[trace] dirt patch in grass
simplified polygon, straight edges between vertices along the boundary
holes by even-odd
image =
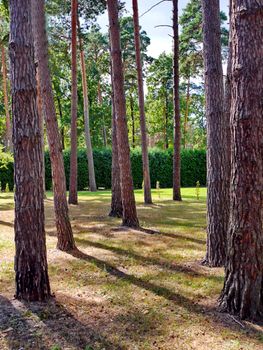
[[[56,240],[53,205],[50,197],[46,202],[46,224],[49,270],[51,285],[54,296],[48,303],[22,303],[13,299],[14,287],[13,257],[14,253],[13,234],[13,210],[1,211],[0,224],[0,350],[10,349],[95,350],[110,349],[137,350],[174,349],[187,350],[191,349],[204,350],[259,350],[263,348],[263,340],[262,325],[239,321],[231,316],[217,312],[217,299],[223,286],[223,269],[212,269],[199,265],[205,253],[205,194],[203,190],[200,202],[195,199],[194,189],[186,189],[183,193],[185,197],[182,203],[171,202],[171,190],[161,190],[161,198],[154,192],[155,206],[143,206],[141,191],[137,192],[138,211],[141,222],[146,230],[132,230],[120,227],[120,221],[108,217],[110,194],[105,192],[96,195],[81,193],[79,206],[70,208],[71,219],[78,250],[68,254],[55,250]],[[3,199],[5,208],[12,206],[12,195]]]

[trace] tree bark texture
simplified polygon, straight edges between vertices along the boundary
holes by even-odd
[[[173,65],[173,94],[174,116],[174,143],[173,166],[173,200],[178,201],[182,201],[181,192],[181,158],[180,154],[181,144],[181,137],[180,114],[180,110],[179,87],[179,43],[178,20],[178,0],[173,0],[173,32],[174,42]]]
[[[1,47],[2,68],[3,87],[4,101],[6,120],[6,124],[5,143],[5,147],[6,151],[10,151],[11,152],[13,151],[12,134],[12,130],[11,119],[9,111],[8,95],[7,80],[7,71],[6,64],[5,49],[3,45]]]
[[[224,138],[224,99],[223,76],[221,56],[220,14],[219,4],[219,0],[202,0],[203,16],[204,61],[205,65],[205,84],[206,106],[207,130],[207,184],[208,188],[207,207],[207,251],[204,263],[212,267],[221,266],[225,265],[228,215],[225,205],[228,200],[229,192],[225,183],[225,177],[226,167],[229,166],[226,162]]]
[[[232,87],[231,116],[231,157],[232,161],[231,172],[231,192],[229,234],[227,260],[225,271],[225,282],[220,302],[220,307],[224,311],[237,315],[242,318],[256,319],[263,316],[263,234],[262,230],[263,224],[263,214],[262,210],[263,204],[263,146],[262,142],[263,136],[263,87],[262,83],[263,69],[263,47],[262,43],[263,21],[263,3],[258,1],[232,0],[231,32],[232,44],[232,58],[231,83]]]
[[[44,114],[43,108],[41,91],[39,77],[39,69],[37,68],[36,78],[37,80],[37,108],[38,112],[40,129],[41,135],[42,157],[43,161],[43,185],[44,199],[47,199],[46,195],[45,176],[45,159],[44,130],[44,119],[43,112]],[[32,22],[33,38],[34,36],[34,18],[32,13]],[[34,50],[36,56],[36,49],[35,51]],[[35,42],[34,45],[35,47]]]
[[[89,183],[89,188],[91,192],[96,192],[97,188],[95,176],[93,153],[91,138],[90,130],[89,117],[89,108],[88,91],[86,71],[85,56],[82,40],[81,36],[79,35],[80,58],[81,62],[82,88],[83,86],[83,99],[84,117],[85,133],[86,147],[88,163]],[[80,30],[80,26],[78,21],[79,32]]]
[[[141,138],[142,150],[143,171],[144,191],[144,202],[147,204],[152,204],[151,188],[150,171],[149,164],[148,147],[147,132],[145,111],[144,94],[143,77],[142,60],[140,46],[141,48],[140,37],[139,17],[138,8],[138,0],[132,0],[133,10],[134,33],[136,60],[137,74],[139,103],[140,119]]]
[[[47,135],[50,152],[54,198],[54,204],[56,223],[58,241],[57,244],[57,248],[64,251],[68,251],[74,249],[75,247],[74,239],[69,217],[67,200],[66,195],[66,182],[62,149],[59,129],[56,114],[55,104],[49,67],[48,62],[48,42],[46,30],[45,11],[45,4],[44,0],[40,0],[36,1],[32,1],[32,9],[33,31],[36,57],[38,64],[38,72],[40,93],[42,104],[42,111],[44,115],[46,125]]]
[[[111,209],[109,214],[110,215],[108,216],[121,218],[123,214],[122,201],[121,193],[120,176],[120,169],[118,157],[117,131],[116,128],[116,114],[114,104],[114,97],[113,88],[112,90],[112,190],[111,205]]]
[[[120,171],[121,189],[123,209],[123,226],[138,227],[139,223],[137,215],[134,192],[133,191],[133,183],[131,169],[130,153],[128,135],[126,112],[126,106],[124,88],[124,83],[123,70],[120,40],[120,32],[118,14],[118,0],[108,0],[107,4],[108,8],[109,22],[111,46],[112,69],[113,75],[114,99],[116,114],[117,141],[118,145],[118,152]]]
[[[31,0],[10,0],[10,41],[9,45],[11,78],[12,98],[13,132],[15,171],[15,244],[16,248],[15,259],[16,298],[28,301],[42,301],[50,297],[50,290],[46,252],[45,230],[44,223],[43,178],[43,167],[41,147],[41,135],[36,101],[37,91],[34,57],[34,47],[32,31],[31,10]]]
[[[71,56],[72,60],[71,63],[72,75],[71,98],[71,143],[70,166],[70,174],[69,197],[69,203],[76,205],[78,204],[78,192],[77,194],[78,186],[78,177],[77,172],[78,168],[77,159],[77,106],[78,102],[77,87],[77,24],[78,0],[71,0]]]

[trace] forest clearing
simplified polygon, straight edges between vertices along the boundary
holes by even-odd
[[[235,321],[231,316],[217,312],[216,307],[218,297],[223,285],[223,272],[221,268],[211,269],[200,264],[205,254],[206,235],[205,230],[206,191],[202,188],[200,192],[200,200],[196,200],[196,188],[182,190],[183,202],[177,203],[170,200],[171,190],[161,190],[159,194],[153,190],[154,206],[144,206],[142,191],[136,191],[139,217],[143,227],[156,233],[150,233],[129,229],[122,229],[119,225],[119,220],[107,216],[110,204],[110,192],[88,193],[79,193],[80,199],[79,207],[70,207],[71,220],[79,252],[67,254],[56,250],[56,231],[53,223],[54,215],[50,192],[45,203],[48,258],[51,287],[56,298],[47,303],[30,304],[18,302],[13,298],[14,284],[13,257],[13,197],[9,194],[1,194],[1,205],[5,210],[0,222],[0,238],[1,242],[0,259],[6,262],[1,266],[0,281],[1,295],[0,299],[1,349],[56,349],[95,349],[180,349],[184,350],[193,349],[238,350],[263,349],[263,328],[252,323]]]
[[[0,350],[263,350],[263,345],[263,39],[263,0],[0,0]]]

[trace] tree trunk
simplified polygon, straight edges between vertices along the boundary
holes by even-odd
[[[174,85],[173,88],[174,120],[174,143],[173,166],[173,200],[178,201],[182,201],[181,194],[181,158],[180,154],[181,144],[181,139],[180,116],[180,110],[179,87],[179,44],[178,21],[178,0],[173,0],[173,28],[174,44],[173,67],[173,80]]]
[[[13,150],[12,135],[12,131],[11,120],[9,110],[8,96],[7,81],[7,73],[6,64],[5,49],[3,45],[1,46],[2,66],[2,70],[3,86],[4,102],[6,118],[6,125],[5,144],[5,150],[8,151],[12,152]]]
[[[186,148],[187,136],[187,130],[189,114],[190,96],[190,78],[189,76],[187,83],[186,103],[185,117],[184,120],[184,148]]]
[[[85,133],[86,147],[88,163],[89,183],[89,188],[91,192],[96,192],[97,190],[95,175],[94,163],[92,145],[90,132],[89,115],[89,105],[88,94],[87,79],[86,72],[85,57],[82,40],[80,34],[79,37],[80,54],[81,62],[81,70],[82,78],[83,94],[84,116]],[[80,28],[79,21],[78,22],[79,31],[80,33]]]
[[[132,148],[135,148],[135,124],[134,107],[134,103],[132,94],[130,94],[130,106],[131,112],[132,128]]]
[[[207,118],[207,180],[208,187],[207,208],[207,251],[204,263],[212,267],[220,266],[224,265],[226,256],[227,224],[227,219],[224,207],[229,197],[229,193],[226,189],[225,182],[225,169],[230,165],[226,163],[224,139],[224,99],[223,76],[221,56],[220,16],[219,4],[219,0],[202,0],[203,14],[204,57],[205,69],[206,118]]]
[[[120,170],[118,156],[117,132],[116,127],[116,116],[114,104],[114,102],[113,81],[112,84],[112,189],[111,206],[111,210],[108,216],[121,218],[123,214],[122,201],[121,193],[120,176]]]
[[[165,97],[164,104],[164,110],[165,126],[165,132],[164,130],[165,141],[164,139],[165,143],[164,148],[167,149],[168,149],[169,145],[168,136],[168,101],[167,90],[165,93],[164,99]]]
[[[103,126],[102,132],[103,136],[103,142],[105,149],[107,146],[107,136],[105,124],[105,121],[104,112],[102,116]],[[100,81],[98,83],[98,101],[101,106],[102,106],[103,101],[102,98],[101,88]]]
[[[42,153],[43,165],[43,185],[44,199],[48,198],[47,197],[46,194],[45,175],[45,151],[44,140],[45,142],[44,135],[44,118],[43,113],[44,115],[42,100],[42,95],[40,85],[39,72],[39,68],[37,68],[36,78],[37,80],[37,105],[39,121],[40,126],[41,138]],[[34,36],[34,16],[32,16],[33,38]],[[36,49],[35,51],[35,55],[37,56]]]
[[[116,112],[117,142],[118,142],[118,153],[120,169],[121,190],[123,209],[123,226],[138,227],[139,225],[137,214],[133,189],[133,183],[131,169],[130,153],[128,135],[126,113],[126,108],[124,88],[123,68],[122,63],[120,40],[120,32],[118,14],[118,0],[108,0],[107,4],[108,8],[110,33],[111,45],[112,71],[113,73],[114,101]]]
[[[138,85],[139,108],[140,112],[140,123],[141,135],[142,153],[143,169],[144,191],[144,200],[145,204],[152,204],[151,188],[150,171],[149,165],[148,146],[147,134],[146,121],[145,110],[144,97],[143,74],[141,53],[140,46],[141,46],[140,39],[139,17],[138,10],[138,0],[132,0],[133,8],[134,33],[135,44],[136,60],[137,71]]]
[[[231,195],[228,250],[226,268],[225,283],[220,302],[220,306],[223,311],[235,314],[242,318],[254,319],[263,315],[263,234],[262,230],[263,224],[262,210],[263,204],[262,190],[263,186],[263,151],[262,147],[263,129],[263,107],[262,103],[263,93],[263,87],[262,83],[263,69],[262,62],[263,58],[262,43],[263,19],[263,6],[261,2],[251,1],[232,0],[231,32],[232,42],[232,69],[231,134],[231,155],[232,159],[231,174]]]
[[[65,148],[65,132],[64,127],[65,126],[61,125],[60,132],[61,142],[62,146],[62,150],[66,149]],[[57,93],[56,96],[56,97],[58,105],[59,115],[61,123],[62,125],[63,121],[63,118],[61,102],[59,97]]]
[[[71,143],[70,166],[70,175],[69,198],[69,203],[76,205],[78,204],[78,192],[77,194],[78,186],[78,177],[77,172],[78,168],[77,161],[77,106],[78,102],[77,87],[77,22],[78,0],[71,0],[71,40],[72,70],[72,76],[71,99]]]
[[[40,87],[43,106],[43,113],[45,118],[51,161],[54,198],[54,204],[58,241],[57,248],[64,251],[68,251],[75,248],[73,234],[69,218],[66,194],[66,183],[63,157],[58,124],[56,114],[51,78],[48,63],[48,43],[45,20],[45,4],[44,0],[39,0],[37,1],[32,1],[32,8],[33,30],[35,45],[36,58],[38,62],[38,68]]]
[[[36,102],[37,90],[34,59],[34,47],[32,31],[30,0],[10,0],[10,42],[9,46],[10,54],[10,63],[12,95],[13,133],[14,149],[15,171],[15,240],[16,250],[15,257],[16,289],[15,298],[30,301],[43,301],[50,297],[50,288],[48,274],[44,220],[43,181],[42,172],[43,164],[42,160],[40,127],[37,112],[37,106]]]

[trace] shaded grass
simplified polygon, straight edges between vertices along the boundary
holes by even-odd
[[[204,267],[199,264],[205,253],[206,202],[206,189],[200,189],[200,200],[196,199],[195,188],[182,190],[183,202],[176,203],[171,200],[172,189],[153,190],[154,205],[144,205],[142,190],[136,191],[139,218],[142,226],[156,233],[150,235],[147,230],[131,230],[120,227],[120,220],[109,218],[110,191],[91,193],[83,192],[79,194],[79,205],[70,207],[71,220],[77,245],[80,250],[67,254],[55,250],[56,234],[51,192],[46,201],[46,226],[50,281],[57,300],[44,304],[24,304],[10,301],[14,291],[13,254],[13,211],[7,210],[1,215],[0,228],[0,288],[5,295],[0,301],[0,311],[6,314],[0,329],[0,348],[4,350],[16,348],[18,343],[26,349],[50,349],[56,346],[62,349],[146,349],[178,349],[251,350],[262,348],[262,328],[246,323],[243,329],[228,316],[216,313],[216,301],[223,284],[223,270]],[[0,207],[13,208],[13,198],[11,194],[1,194]],[[12,326],[14,321],[8,314],[15,314],[16,324]],[[20,335],[20,328],[25,333],[29,336]],[[3,333],[11,325],[12,331]]]

